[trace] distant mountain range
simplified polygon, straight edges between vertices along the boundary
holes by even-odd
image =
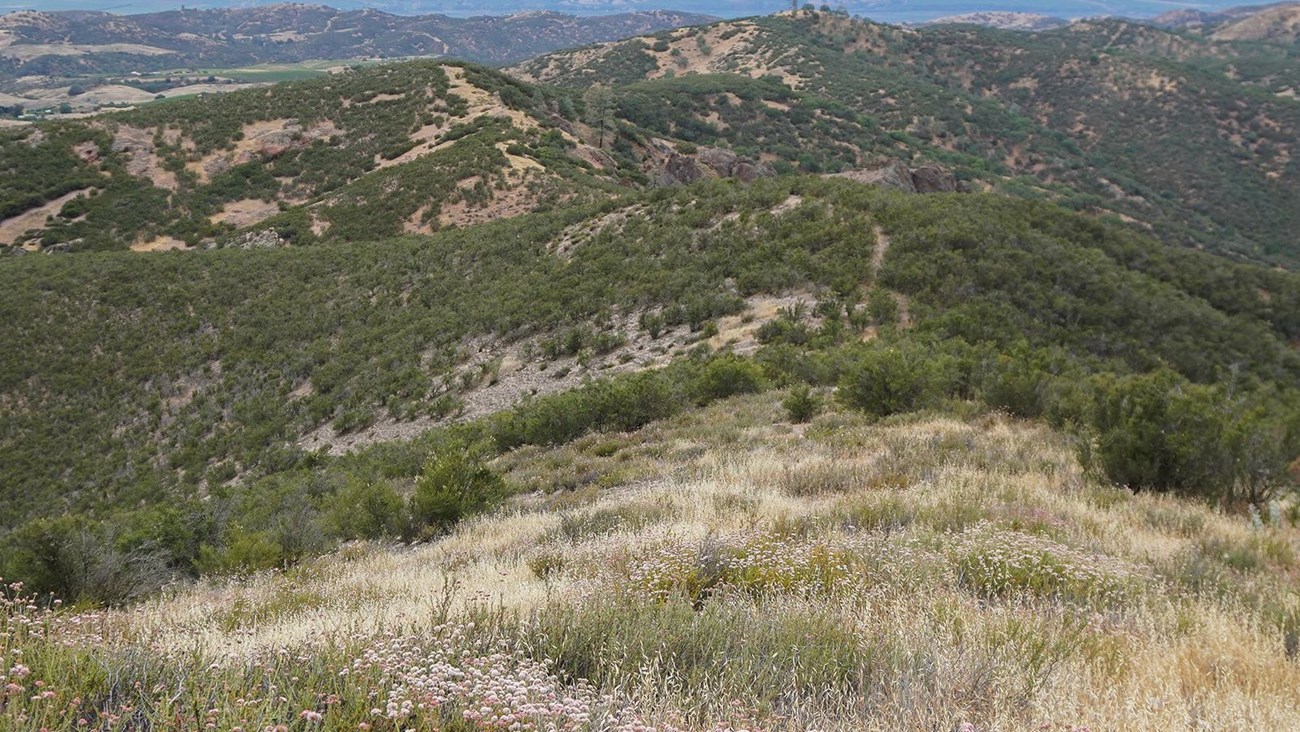
[[[136,15],[120,15],[94,11],[39,12],[21,11],[0,16],[0,76],[69,76],[177,68],[201,68],[369,57],[445,56],[487,63],[511,63],[557,49],[605,41],[715,20],[709,16],[660,10],[585,17],[545,11],[458,19],[442,15],[400,16],[376,10],[341,10],[317,5],[282,4],[258,7],[171,11]]]
[[[1295,43],[1300,40],[1300,3],[1290,2],[1268,5],[1239,7],[1217,12],[1208,12],[1197,10],[1186,10],[1174,11],[1160,15],[1152,21],[1159,26],[1202,34],[1221,41],[1261,41],[1279,43]]]
[[[941,17],[983,12],[1007,12],[1041,14],[1069,18],[1107,16],[1150,18],[1174,8],[1216,13],[1240,3],[1229,0],[1207,0],[1203,2],[1168,2],[1164,0],[925,0],[850,0],[846,2],[828,2],[832,8],[842,7],[850,13],[885,22],[902,23],[928,22]],[[333,5],[345,10],[374,9],[398,15],[442,14],[457,17],[507,14],[531,11],[553,11],[582,16],[655,10],[668,5],[679,11],[729,17],[762,15],[788,8],[791,4],[786,0],[648,0],[334,0]],[[42,0],[34,3],[6,3],[7,8],[52,11],[91,9],[133,14],[162,12],[182,8],[216,8],[228,5],[250,8],[273,5],[265,1],[211,0],[196,2],[180,2],[174,0]]]

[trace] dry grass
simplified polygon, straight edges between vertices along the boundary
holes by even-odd
[[[529,658],[542,659],[569,684],[587,678],[604,701],[666,729],[969,729],[1270,729],[1300,729],[1300,664],[1287,657],[1285,637],[1300,619],[1294,528],[1259,526],[1199,504],[1157,495],[1135,495],[1095,483],[1078,463],[1069,440],[1040,426],[988,415],[967,420],[920,415],[872,425],[853,415],[830,412],[805,428],[782,422],[779,393],[733,400],[628,434],[594,435],[554,450],[525,449],[501,458],[496,465],[518,483],[538,488],[506,512],[471,521],[442,541],[415,547],[355,545],[292,571],[183,587],[134,608],[93,616],[101,648],[144,648],[185,668],[229,668],[286,649],[318,648],[322,638],[368,639],[398,632],[441,638],[447,618],[465,620]]]

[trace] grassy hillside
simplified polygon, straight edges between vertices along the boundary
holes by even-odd
[[[772,91],[759,113],[742,117],[731,110],[753,94],[751,81],[736,79],[730,95],[722,78],[711,78],[712,96],[681,99],[672,84],[629,88],[621,111],[629,122],[655,128],[654,111],[698,141],[739,139],[811,171],[852,167],[881,154],[944,161],[968,176],[1013,194],[1053,199],[1076,208],[1115,212],[1153,227],[1167,241],[1253,257],[1293,261],[1299,173],[1290,148],[1300,129],[1300,110],[1291,99],[1277,97],[1279,78],[1294,78],[1296,59],[1272,46],[1221,46],[1155,28],[1114,21],[1080,23],[1046,33],[1024,34],[969,27],[938,27],[915,30],[870,24],[831,13],[801,13],[662,32],[655,36],[544,56],[516,67],[526,78],[582,88],[596,81],[621,85],[692,74],[737,74],[788,87],[784,102]],[[763,144],[784,142],[783,126],[820,126],[820,144],[788,156]]]
[[[0,710],[10,728],[168,729],[285,727],[291,729],[509,728],[722,730],[1001,729],[1167,729],[1192,723],[1216,729],[1284,729],[1296,726],[1294,651],[1300,608],[1295,590],[1298,535],[1283,516],[1234,517],[1173,497],[1128,492],[1096,481],[1077,460],[1069,439],[1045,428],[995,415],[958,418],[921,414],[876,422],[833,408],[806,424],[790,424],[778,393],[736,398],[634,431],[594,435],[559,448],[518,450],[491,465],[512,481],[534,485],[581,471],[598,473],[601,487],[531,495],[494,515],[464,523],[443,538],[413,548],[363,542],[293,569],[183,587],[126,610],[50,613],[13,590],[0,607],[0,649],[12,663],[3,680],[21,687]]]

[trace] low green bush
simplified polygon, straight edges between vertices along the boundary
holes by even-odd
[[[469,447],[454,445],[445,449],[429,463],[416,483],[414,492],[408,501],[412,535],[424,539],[445,532],[466,517],[486,511],[507,496],[506,481],[485,465],[481,456]]]

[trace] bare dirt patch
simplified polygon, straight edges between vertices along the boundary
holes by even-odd
[[[312,211],[310,215],[311,224],[310,224],[313,235],[318,236],[322,236],[327,233],[331,225],[330,220],[320,217],[317,211]]]
[[[441,149],[444,145],[439,140],[450,128],[450,122],[439,125],[425,125],[411,135],[411,140],[417,144],[398,157],[391,159],[385,159],[381,156],[376,157],[376,167],[381,169],[406,163]]]
[[[512,167],[504,171],[507,183],[503,190],[493,190],[491,199],[485,203],[471,205],[464,201],[442,204],[438,217],[440,226],[467,226],[521,215],[532,211],[537,202],[536,188],[544,185],[549,177],[541,166],[532,161],[534,166]],[[461,182],[457,187],[468,187],[473,185],[477,178],[472,178]],[[426,233],[427,227],[417,226],[417,233]]]
[[[119,125],[115,131],[112,146],[114,151],[124,153],[128,156],[126,171],[131,175],[152,181],[155,186],[175,191],[178,187],[178,181],[174,173],[162,167],[154,142],[155,130],[126,125]]]
[[[718,322],[718,333],[709,340],[709,346],[715,350],[720,350],[728,346],[734,353],[745,354],[757,350],[760,346],[757,337],[758,330],[765,324],[779,318],[783,310],[807,309],[810,313],[817,299],[811,292],[797,292],[781,296],[759,295],[747,299],[745,309],[742,313],[721,318]]]
[[[292,148],[304,146],[318,139],[326,139],[339,131],[329,119],[304,128],[296,118],[258,121],[244,125],[241,138],[230,149],[214,152],[199,159],[188,162],[186,166],[203,183],[210,182],[211,178],[234,166],[250,162],[258,158],[268,159],[273,158]]]
[[[508,117],[512,124],[522,130],[528,131],[538,127],[537,121],[523,112],[507,107],[496,93],[490,93],[474,85],[467,80],[463,68],[455,66],[443,66],[450,82],[449,93],[466,100],[471,119],[483,116]]]
[[[48,217],[57,215],[64,205],[70,201],[80,196],[87,195],[92,189],[88,188],[72,192],[10,218],[0,222],[0,244],[12,245],[20,237],[29,231],[44,229]]]
[[[211,216],[210,220],[214,223],[228,223],[240,228],[257,224],[279,212],[278,203],[254,199],[243,199],[226,204],[221,211]]]
[[[136,252],[150,252],[163,251],[184,250],[189,249],[188,245],[183,241],[172,237],[162,236],[147,241],[135,243],[130,246],[130,250]]]
[[[594,220],[580,222],[567,227],[556,240],[552,253],[565,259],[570,259],[576,247],[590,240],[609,227],[620,227],[630,218],[636,216],[642,216],[650,210],[647,206],[638,204],[629,207],[608,213]]]
[[[755,77],[776,73],[788,82],[802,81],[778,66],[770,64],[756,53],[753,42],[759,34],[759,29],[752,23],[743,21],[713,26],[705,29],[685,28],[673,32],[668,48],[662,51],[647,51],[655,60],[657,69],[648,74],[648,78],[661,78],[671,73],[677,75],[735,72],[737,67]],[[746,63],[737,65],[736,60],[742,56]]]

